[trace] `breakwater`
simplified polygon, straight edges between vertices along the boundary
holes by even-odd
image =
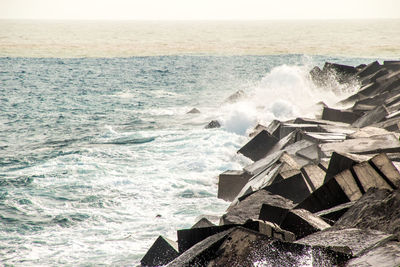
[[[268,125],[256,125],[250,139],[238,152],[251,159],[253,163],[240,170],[228,170],[219,175],[218,197],[232,203],[217,223],[206,216],[188,229],[177,230],[177,242],[160,236],[149,249],[141,262],[143,266],[309,266],[375,266],[398,266],[400,262],[400,215],[398,211],[400,204],[400,144],[399,140],[400,118],[400,61],[386,61],[381,64],[375,61],[367,65],[349,66],[326,62],[323,69],[316,67],[310,71],[310,77],[317,84],[321,86],[333,79],[341,83],[358,82],[361,88],[353,95],[340,102],[349,108],[337,109],[320,102],[323,112],[315,118],[298,118],[287,121],[274,120]]]

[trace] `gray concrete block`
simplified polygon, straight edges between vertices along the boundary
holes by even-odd
[[[352,126],[361,128],[362,127],[368,126],[374,123],[380,122],[382,120],[389,114],[385,106],[383,105],[379,105],[381,106],[378,106],[372,110],[367,112],[353,123]]]
[[[260,211],[259,216],[259,220],[267,221],[278,225],[282,224],[282,223],[290,210],[290,209],[291,208],[274,205],[268,204],[263,204]]]
[[[396,189],[400,188],[400,174],[396,167],[395,167],[386,154],[379,154],[371,159],[369,162],[372,167],[378,172],[380,176],[384,178],[385,181],[389,184],[392,189]]]
[[[396,267],[400,266],[400,243],[395,241],[390,241],[381,246],[377,246],[367,251],[362,255],[356,258],[354,258],[347,262],[345,266],[348,267],[361,267],[359,266],[368,267],[373,267],[377,266],[382,267]]]
[[[377,60],[367,65],[358,72],[357,75],[360,78],[362,78],[370,75],[380,70],[382,67]]]
[[[267,204],[271,205],[290,209],[294,207],[293,202],[278,195],[271,194],[271,193],[265,190],[259,190],[248,196],[242,200],[232,204],[228,209],[226,214],[221,217],[220,225],[233,224],[241,224],[245,223],[249,219],[259,219],[259,215],[263,204]]]
[[[326,176],[326,172],[319,166],[314,164],[310,164],[301,168],[301,172],[305,180],[309,190],[311,192],[315,191],[318,188],[323,185],[325,176]]]
[[[351,201],[334,207],[329,209],[323,210],[313,214],[320,217],[321,218],[326,222],[331,225],[333,225],[349,208],[353,206],[355,202]]]
[[[300,209],[294,209],[289,211],[280,226],[283,229],[291,232],[295,234],[297,239],[299,239],[316,232],[326,229],[330,227],[326,222],[317,216],[306,210]]]
[[[224,200],[231,201],[235,199],[235,198],[242,189],[247,183],[249,179],[251,176],[250,174],[244,171],[237,171],[229,170],[219,175],[218,190],[217,197]]]
[[[265,235],[273,239],[275,239],[283,241],[291,242],[295,241],[295,235],[292,233],[288,231],[282,229],[276,224],[267,221],[255,220],[250,219],[244,224],[243,225],[244,228],[250,229]]]
[[[221,127],[220,123],[216,120],[213,120],[209,122],[205,127],[205,129],[219,128]]]
[[[240,153],[254,161],[256,161],[266,156],[274,146],[274,145],[278,143],[278,139],[270,134],[265,130],[263,130],[259,133],[240,149],[239,149],[238,153]]]
[[[259,124],[257,124],[249,134],[249,137],[252,138],[258,134],[263,130],[267,130],[267,127],[263,125]]]
[[[189,114],[197,114],[201,112],[196,108],[192,108],[191,110],[186,113]]]
[[[178,247],[177,243],[162,236],[159,236],[141,260],[141,266],[158,266],[167,264],[179,256]]]
[[[376,246],[389,242],[394,239],[394,236],[383,232],[369,229],[364,230],[355,228],[340,229],[334,228],[330,228],[325,230],[314,233],[294,242],[297,243],[313,246],[336,247],[348,247],[350,250],[352,255],[357,257],[357,256],[361,255],[370,249]]]
[[[358,119],[360,118],[360,114],[349,110],[340,110],[327,107],[323,107],[322,119],[325,120],[336,121],[341,122],[348,123],[350,124],[354,122]]]

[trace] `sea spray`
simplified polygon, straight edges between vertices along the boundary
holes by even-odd
[[[257,85],[247,90],[246,96],[238,100],[238,102],[231,104],[226,104],[221,109],[221,119],[224,128],[228,131],[243,135],[247,133],[258,123],[268,125],[273,119],[286,120],[301,116],[308,116],[314,117],[322,107],[319,103],[323,103],[332,107],[338,106],[337,102],[347,95],[349,95],[357,89],[357,84],[353,83],[340,84],[333,76],[325,86],[318,86],[313,83],[309,74],[309,64],[300,66],[288,65],[283,65],[275,67],[262,78]]]

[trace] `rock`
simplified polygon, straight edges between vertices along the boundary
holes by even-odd
[[[252,132],[249,133],[249,137],[252,138],[258,134],[263,130],[267,130],[267,127],[263,125],[259,124],[258,124],[253,128]]]
[[[268,154],[268,153],[278,141],[278,139],[270,134],[265,130],[263,130],[254,137],[245,145],[240,149],[239,148],[238,152],[251,159],[254,161],[256,161],[262,158]]]
[[[186,113],[189,114],[197,114],[201,112],[196,108],[192,108],[191,110]]]
[[[158,266],[167,264],[179,256],[177,243],[162,236],[159,236],[141,260],[141,266]]]
[[[349,135],[348,136],[349,139],[366,138],[368,138],[374,136],[381,135],[390,134],[390,132],[384,129],[376,127],[371,126],[367,126],[367,127],[362,128],[355,132]]]
[[[350,267],[357,267],[361,266],[366,267],[372,267],[376,266],[383,267],[396,267],[400,266],[400,242],[391,241],[384,244],[385,245],[378,246],[367,251],[362,255],[356,258],[350,260],[345,266]]]
[[[208,219],[204,217],[202,218],[195,223],[191,228],[199,228],[210,227],[215,226],[215,224],[208,220]]]
[[[283,221],[279,226],[283,229],[291,232],[295,234],[297,239],[299,239],[316,232],[326,229],[330,227],[326,222],[317,216],[306,210],[302,209],[293,209],[288,212]]]
[[[224,102],[232,103],[236,102],[247,95],[245,93],[243,90],[239,90],[237,91],[233,94],[226,98]]]
[[[400,190],[391,191],[393,190],[372,188],[367,191],[367,193],[363,196],[333,225],[336,227],[348,227],[346,228],[354,227],[364,229],[373,229],[394,234],[400,234]]]
[[[323,107],[322,119],[324,120],[335,121],[347,123],[351,124],[360,118],[360,114],[354,112],[349,110],[340,110],[327,107]]]
[[[249,195],[245,198],[240,201],[231,204],[226,213],[221,218],[220,225],[233,224],[243,224],[249,219],[255,220],[259,219],[260,211],[263,204],[268,204],[284,208],[288,208],[290,209],[294,207],[293,202],[278,195],[274,195],[269,192],[265,190],[259,190]]]
[[[363,78],[379,71],[382,67],[377,60],[367,65],[358,72],[357,75],[359,78]]]
[[[168,265],[168,267],[180,266],[252,266],[256,265],[269,266],[299,266],[305,262],[309,263],[313,266],[330,266],[343,264],[351,257],[347,254],[335,251],[329,248],[319,247],[312,247],[305,245],[279,241],[280,240],[274,240],[263,234],[241,227],[236,227],[229,230],[210,237],[197,244],[183,254]]]
[[[371,125],[371,124],[379,122],[385,118],[389,113],[384,105],[379,105],[381,106],[378,106],[372,110],[367,112],[353,123],[352,126],[360,128]]]
[[[219,175],[218,190],[218,192],[217,197],[225,200],[230,201],[234,200],[235,198],[241,190],[247,183],[251,175],[244,171],[237,171],[229,170]]]
[[[205,129],[218,128],[222,127],[221,126],[220,123],[216,120],[212,120],[209,124],[205,126]]]
[[[358,256],[362,254],[375,246],[381,245],[396,238],[393,235],[378,231],[374,230],[363,230],[355,228],[339,229],[334,228],[330,228],[325,230],[314,233],[296,241],[296,243],[313,246],[334,247],[347,247],[350,249],[352,256]]]

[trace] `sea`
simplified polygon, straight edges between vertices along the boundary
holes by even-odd
[[[324,87],[319,87],[310,81],[309,72],[314,66],[323,66],[326,61],[356,66],[363,63],[400,59],[400,20],[237,21],[67,21],[0,20],[0,263],[7,266],[136,266],[159,234],[176,241],[176,229],[190,228],[200,217],[217,218],[224,213],[230,203],[217,198],[218,175],[227,170],[239,170],[252,162],[236,151],[249,140],[248,134],[257,123],[267,124],[274,119],[285,120],[301,116],[313,117],[321,110],[320,101],[335,108],[338,101],[358,89],[358,84],[338,84],[334,79]],[[240,89],[245,95],[233,102],[226,99]],[[211,120],[219,120],[221,128],[204,129]],[[196,107],[201,113],[187,113]]]

